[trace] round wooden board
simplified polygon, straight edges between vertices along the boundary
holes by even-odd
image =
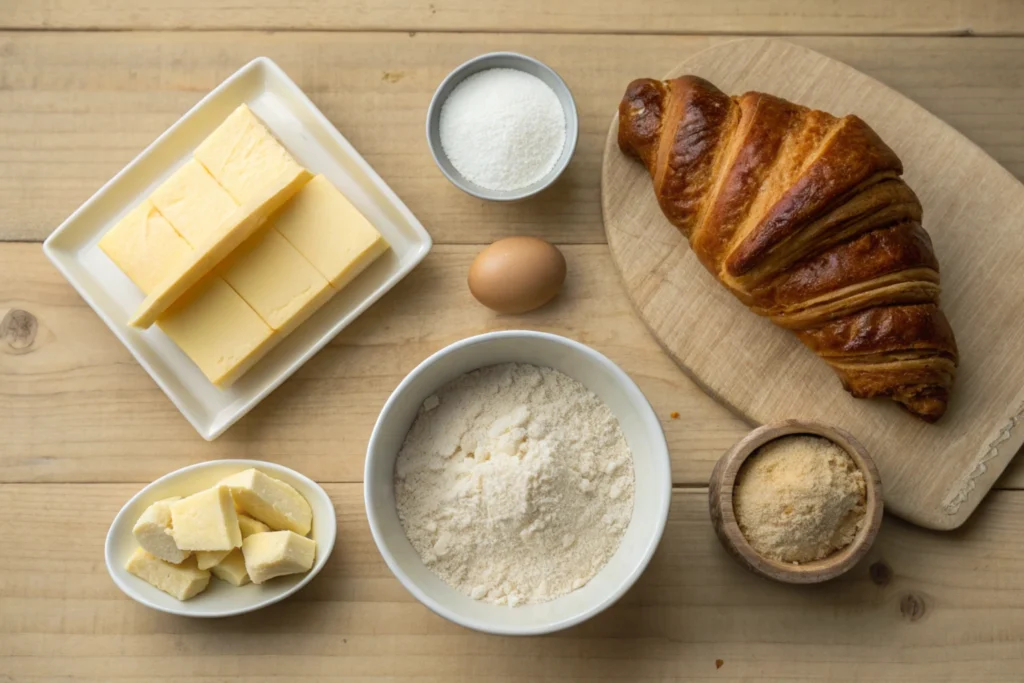
[[[889,401],[855,400],[844,391],[830,369],[791,335],[751,313],[723,289],[697,261],[683,238],[660,212],[646,169],[617,149],[617,118],[608,133],[602,172],[602,210],[610,250],[637,311],[658,341],[682,368],[715,397],[752,422],[763,423],[793,418],[815,420],[845,428],[863,443],[879,465],[888,509],[912,522],[934,529],[953,529],[964,522],[1024,441],[1024,429],[1013,429],[1024,414],[1024,267],[1024,232],[1019,228],[1024,209],[1024,186],[970,141],[911,101],[851,67],[799,46],[771,39],[749,39],[722,44],[695,55],[664,77],[696,73],[730,94],[759,90],[838,115],[855,113],[868,122],[903,159],[907,181],[923,201],[925,223],[942,267],[943,307],[956,332],[961,362],[949,412],[936,426],[911,417]]]

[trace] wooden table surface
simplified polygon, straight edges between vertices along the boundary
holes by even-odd
[[[1024,4],[1016,0],[864,0],[860,2],[671,0],[624,3],[617,0],[436,0],[411,6],[408,0],[0,0],[0,681],[512,681],[821,680],[1022,681],[1024,669],[1024,458],[1011,466],[971,520],[955,533],[926,532],[889,517],[870,556],[850,574],[826,586],[778,586],[747,574],[718,546],[708,518],[706,483],[712,464],[748,427],[701,392],[659,349],[630,308],[608,254],[599,213],[599,161],[607,124],[628,80],[661,74],[693,52],[736,35],[782,35],[860,68],[920,103],[970,137],[1017,176],[1024,179]],[[374,166],[430,230],[436,248],[419,268],[234,428],[213,444],[203,441],[41,253],[39,242],[85,199],[221,80],[257,54],[275,59]],[[401,377],[428,354],[463,336],[516,326],[570,335],[610,356],[637,381],[661,417],[671,448],[676,489],[665,539],[646,574],[620,603],[590,622],[553,637],[522,639],[481,636],[448,623],[419,605],[391,575],[371,542],[359,484],[366,442],[377,411]],[[145,483],[180,466],[209,459],[244,456],[274,460],[322,481],[336,503],[340,540],[324,572],[295,598],[250,616],[214,621],[188,620],[153,612],[125,598],[109,579],[102,559],[105,533],[118,508]],[[424,113],[434,88],[450,69],[475,54],[500,49],[527,52],[559,70],[577,97],[582,129],[576,158],[557,186],[535,200],[509,206],[483,203],[460,193],[435,169],[423,136]],[[556,303],[524,317],[498,317],[472,302],[464,283],[467,266],[483,244],[510,234],[537,234],[561,245],[569,264],[568,284]]]

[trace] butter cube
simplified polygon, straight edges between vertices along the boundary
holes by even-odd
[[[309,571],[312,567],[315,557],[316,544],[313,540],[289,531],[275,531],[255,534],[243,540],[242,550],[248,574],[253,583],[260,584],[275,577]]]
[[[231,257],[231,263],[223,272],[223,278],[260,316],[266,324],[274,330],[285,335],[297,327],[333,295],[334,291],[324,277],[277,231],[272,229],[257,234]]]
[[[189,558],[180,564],[172,564],[158,558],[141,548],[137,548],[125,566],[127,571],[179,600],[188,600],[206,589],[210,580],[210,571],[197,569],[194,558]]]
[[[199,569],[212,569],[215,575],[220,576],[215,570],[216,566],[224,562],[229,555],[237,553],[240,561],[241,555],[237,548],[230,551],[197,551],[196,556]],[[244,514],[237,514],[242,539],[256,533],[271,531],[268,526]],[[244,573],[244,561],[241,565]],[[248,581],[247,574],[244,580]]]
[[[187,243],[149,200],[145,200],[108,231],[99,242],[99,248],[146,294],[178,265],[189,257],[191,249]]]
[[[190,555],[190,551],[183,551],[176,546],[172,533],[172,523],[170,509],[170,504],[182,499],[179,497],[171,497],[154,503],[147,508],[139,518],[133,528],[133,534],[141,547],[154,556],[162,560],[175,564],[180,563]]]
[[[194,250],[186,260],[178,264],[160,281],[154,286],[129,322],[133,327],[148,328],[181,297],[210,273],[227,257],[257,232],[269,216],[295,195],[311,177],[306,170],[299,168],[282,174],[259,186],[251,199],[236,209],[193,246]]]
[[[230,492],[225,486],[216,486],[175,502],[170,505],[174,538],[179,548],[191,550],[229,550],[241,546],[242,540],[236,512]]]
[[[235,586],[241,586],[249,582],[250,578],[246,570],[245,561],[241,549],[236,548],[228,553],[226,557],[218,564],[211,568],[213,575]]]
[[[195,149],[194,156],[240,204],[250,200],[254,191],[278,174],[289,170],[295,172],[302,168],[246,105],[242,104],[212,133]]]
[[[388,243],[351,202],[322,175],[318,175],[306,184],[300,192],[273,217],[273,226],[337,289],[343,288],[389,248]]]
[[[216,278],[198,287],[160,319],[159,326],[196,364],[210,381],[221,387],[229,386],[271,348],[278,340],[271,329],[249,305],[221,278]]]
[[[291,530],[303,536],[307,535],[311,529],[312,519],[311,507],[304,497],[289,484],[271,477],[256,469],[248,469],[222,480],[219,485],[229,488],[232,496],[245,513],[277,530]]]
[[[198,161],[191,159],[152,193],[150,200],[181,236],[193,247],[200,244],[212,233],[238,208],[238,204],[232,197]]]
[[[244,514],[238,514],[238,519],[241,533],[243,539],[253,534],[270,531],[270,527],[256,519]]]

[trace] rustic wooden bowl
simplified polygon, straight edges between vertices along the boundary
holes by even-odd
[[[883,516],[883,501],[881,483],[876,466],[861,444],[847,432],[818,422],[788,420],[762,426],[749,433],[720,458],[713,471],[709,486],[709,501],[712,523],[723,546],[742,564],[755,573],[777,581],[799,584],[819,583],[835,578],[852,568],[869,550],[877,535]],[[737,475],[745,460],[763,445],[777,438],[796,434],[816,435],[829,439],[844,449],[863,472],[866,486],[866,520],[850,545],[824,559],[797,565],[776,561],[759,555],[748,543],[738,525],[733,508],[733,492]]]

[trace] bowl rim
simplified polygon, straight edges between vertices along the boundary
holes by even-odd
[[[363,477],[364,503],[372,536],[379,552],[394,575],[419,602],[436,614],[463,627],[490,634],[516,636],[542,635],[566,629],[590,619],[615,604],[636,582],[645,571],[660,543],[667,525],[672,496],[672,485],[670,453],[659,419],[646,397],[632,379],[618,365],[601,353],[573,339],[549,333],[529,330],[505,330],[480,334],[459,340],[437,351],[418,364],[399,384],[388,398],[376,421],[368,444]],[[643,553],[618,587],[599,601],[571,616],[532,627],[511,626],[463,616],[430,597],[406,574],[390,551],[371,502],[371,473],[375,450],[384,430],[383,426],[399,397],[418,377],[439,360],[469,347],[503,338],[535,338],[558,344],[588,356],[608,369],[644,418],[644,423],[657,425],[651,458],[660,473],[662,502],[658,509],[652,536],[648,539]],[[664,456],[659,459],[657,449]]]
[[[884,501],[881,479],[874,461],[863,446],[853,435],[838,427],[811,420],[788,419],[763,425],[754,429],[733,445],[716,463],[709,482],[709,508],[715,532],[723,546],[742,564],[754,573],[776,581],[795,584],[819,583],[833,579],[847,572],[866,556],[875,541],[884,515]],[[798,435],[809,435],[825,438],[845,451],[863,474],[866,488],[865,521],[850,544],[824,559],[794,565],[762,556],[749,543],[740,528],[735,515],[733,494],[736,479],[744,463],[764,445],[778,439]]]
[[[195,463],[165,474],[146,485],[129,498],[115,516],[108,530],[104,545],[104,558],[108,573],[115,584],[126,596],[151,609],[178,616],[207,619],[235,616],[249,613],[277,603],[293,595],[307,585],[324,567],[332,554],[337,535],[337,513],[329,515],[329,539],[325,544],[318,540],[315,564],[295,585],[277,594],[267,596],[248,606],[212,613],[197,613],[188,609],[189,601],[181,601],[182,608],[170,608],[151,602],[125,583],[113,567],[118,564],[114,557],[114,530],[120,528],[124,517],[137,501],[157,485],[186,473],[215,466],[240,466],[240,471],[251,468],[264,468],[269,471],[283,471],[301,481],[324,498],[334,512],[333,502],[323,487],[310,478],[288,467],[272,462],[250,459],[234,459],[226,458]]]
[[[482,54],[463,62],[446,75],[434,91],[427,109],[425,127],[428,148],[435,163],[445,177],[455,186],[464,192],[479,199],[500,202],[514,202],[534,196],[547,189],[558,180],[569,165],[575,153],[579,135],[579,118],[577,104],[570,88],[561,76],[547,64],[531,56],[511,51],[497,51]],[[441,162],[441,156],[448,158],[440,147],[440,139],[435,146],[431,133],[433,120],[440,120],[440,111],[446,98],[441,99],[441,94],[451,83],[453,89],[460,82],[471,75],[467,71],[480,63],[495,59],[506,59],[532,64],[551,75],[558,87],[564,91],[570,106],[561,105],[566,118],[566,137],[562,154],[550,172],[534,185],[528,185],[518,190],[503,192],[477,186],[459,174],[452,175]],[[529,73],[522,69],[504,66]],[[485,70],[480,69],[472,73]]]

